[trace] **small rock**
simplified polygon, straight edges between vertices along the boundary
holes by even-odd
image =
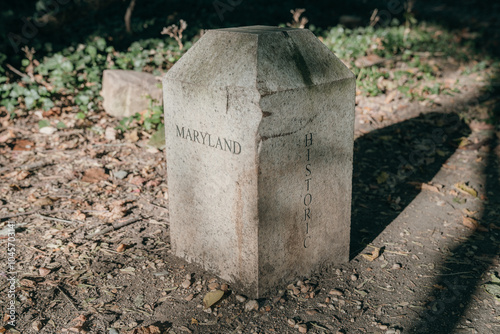
[[[218,289],[219,287],[219,283],[215,282],[208,284],[209,291],[210,290],[212,291]]]
[[[304,285],[304,282],[300,280],[299,280],[296,285],[300,287]]]
[[[255,300],[249,300],[245,305],[245,311],[248,312],[253,311],[257,311],[259,309],[259,305],[257,301]]]
[[[288,319],[287,322],[289,326],[294,327],[296,323],[294,319]]]
[[[124,179],[128,174],[127,172],[123,170],[120,170],[114,173],[114,177],[117,179]]]
[[[358,275],[356,274],[352,274],[351,276],[351,280],[354,281],[356,281],[358,279]]]
[[[246,301],[248,299],[244,296],[240,295],[236,295],[235,297],[238,302],[242,303]]]
[[[314,309],[309,309],[311,310],[306,310],[306,314],[311,315],[317,314],[318,312],[318,311]]]
[[[108,141],[112,141],[116,140],[116,130],[112,127],[107,127],[105,131],[105,137]]]
[[[37,320],[32,323],[32,328],[37,332],[41,330],[43,326],[41,322],[42,321]]]
[[[120,119],[125,117],[129,117],[138,112],[148,109],[150,101],[146,98],[147,94],[157,101],[162,101],[162,89],[157,87],[157,81],[154,75],[148,73],[138,72],[130,70],[104,70],[102,78],[102,88],[101,95],[104,99],[102,104],[104,109],[107,113]]]
[[[300,333],[307,333],[308,330],[306,325],[304,324],[299,324],[298,329]]]
[[[53,127],[48,126],[50,127],[44,127],[40,129],[39,130],[40,133],[48,135],[51,135],[57,131],[57,129]]]
[[[227,291],[229,290],[229,286],[228,285],[224,283],[225,284],[221,284],[221,290],[223,291]]]
[[[296,287],[294,286],[292,290],[294,295],[298,295],[300,294],[300,290]]]
[[[326,297],[325,299],[325,303],[330,303],[331,302],[331,298],[330,297]]]
[[[340,290],[338,289],[334,289],[330,291],[329,294],[331,295],[342,296],[343,294],[344,293]]]
[[[394,265],[393,263],[392,269],[401,269],[402,267],[403,266],[399,263],[395,263]]]
[[[187,279],[183,281],[181,285],[183,288],[188,289],[191,285],[191,281]]]
[[[118,330],[114,328],[110,328],[109,330],[109,334],[120,334]]]
[[[185,300],[189,302],[190,301],[194,298],[194,294],[192,294],[188,295],[186,298],[185,296]]]
[[[191,282],[192,276],[191,274],[186,274],[185,278],[186,280],[190,280]]]
[[[310,287],[306,285],[302,285],[300,289],[301,292],[304,293],[308,292]]]

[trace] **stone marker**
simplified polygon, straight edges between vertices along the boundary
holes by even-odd
[[[348,261],[349,248],[355,93],[355,76],[310,31],[300,29],[253,26],[208,31],[170,70],[164,78],[164,98],[168,187],[169,191],[171,239],[173,252],[178,256],[201,265],[226,280],[240,283],[251,299],[261,297],[272,289],[297,276],[307,276],[321,265]]]
[[[128,117],[145,110],[149,107],[149,100],[147,94],[161,103],[162,101],[162,91],[158,84],[159,84],[154,75],[148,73],[142,72],[123,70],[105,70],[103,73],[102,88],[101,95],[104,97],[103,106],[107,113],[118,118]]]

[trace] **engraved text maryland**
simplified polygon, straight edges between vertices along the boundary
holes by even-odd
[[[188,140],[217,149],[224,151],[230,152],[236,155],[241,154],[241,145],[236,141],[210,134],[210,133],[187,128],[176,125],[176,136]]]

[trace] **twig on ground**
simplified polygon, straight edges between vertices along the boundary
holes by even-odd
[[[37,216],[43,219],[44,219],[61,222],[73,224],[77,223],[81,224],[85,223],[84,222],[76,220],[74,221],[57,218],[43,215],[41,214],[37,214]]]
[[[26,74],[21,72],[15,68],[11,65],[10,64],[6,64],[7,68],[16,74],[22,77],[26,77],[28,78],[30,77]]]
[[[0,222],[1,222],[8,219],[18,217],[28,215],[35,214],[38,212],[36,211],[28,211],[30,212],[26,212],[15,214],[9,215],[1,217],[0,218]]]
[[[131,219],[116,224],[106,228],[100,231],[87,236],[86,235],[86,239],[91,239],[96,236],[102,235],[129,225],[138,221],[149,218],[150,217],[144,217],[140,216],[140,217],[131,218]]]
[[[80,311],[71,299],[59,286],[58,284],[56,287],[65,297],[70,303],[77,312],[81,312]]]

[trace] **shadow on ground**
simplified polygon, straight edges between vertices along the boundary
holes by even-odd
[[[488,136],[489,137],[483,150],[488,152],[483,173],[485,178],[485,193],[486,197],[480,221],[482,228],[471,234],[468,239],[455,248],[451,249],[443,264],[444,270],[438,275],[433,285],[434,289],[427,299],[432,301],[425,312],[413,324],[407,333],[451,333],[455,331],[467,310],[473,295],[485,278],[484,274],[489,270],[499,253],[499,244],[498,221],[500,217],[500,150],[499,141],[495,131],[491,131]],[[492,106],[494,124],[498,128],[500,112],[500,105]],[[495,98],[499,94],[498,88],[486,94],[487,99]]]
[[[354,153],[353,198],[352,207],[351,248],[350,253],[352,259],[379,235],[412,201],[421,192],[420,185],[431,181],[441,168],[443,164],[454,152],[461,138],[468,135],[470,131],[456,113],[441,113],[433,112],[384,128],[373,131],[355,140]]]

